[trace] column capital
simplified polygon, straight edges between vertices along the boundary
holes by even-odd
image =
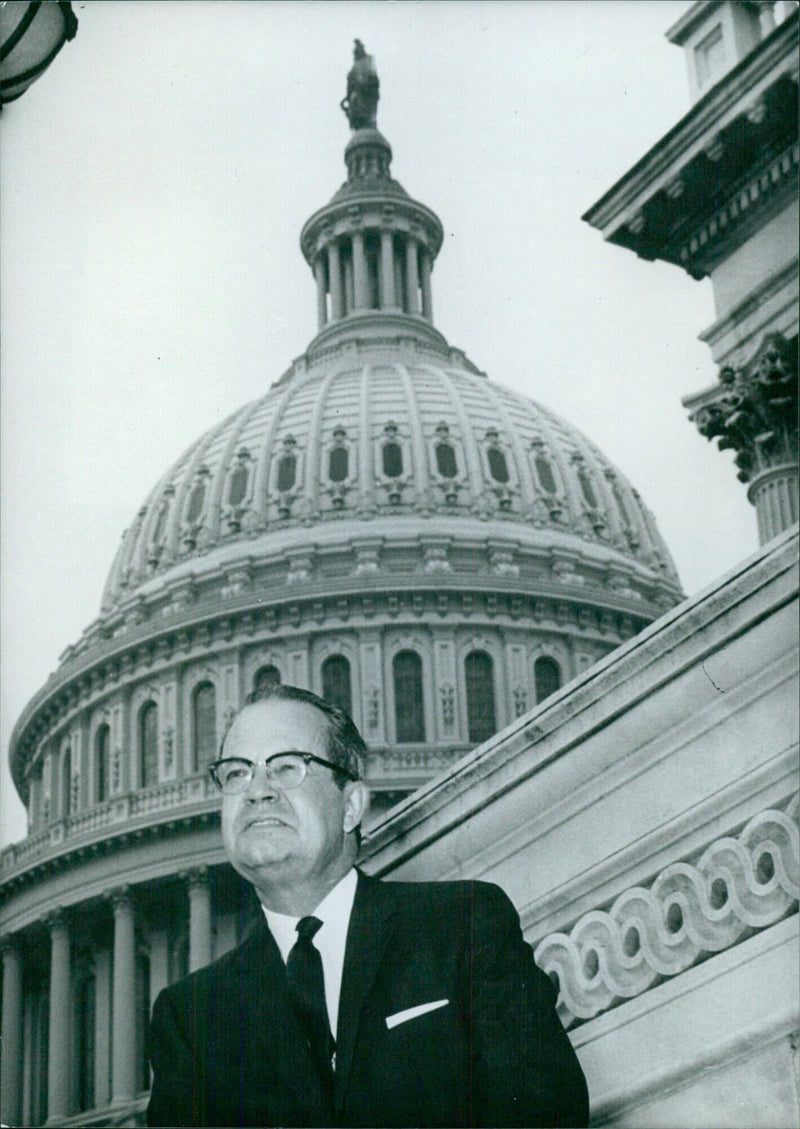
[[[773,333],[766,336],[756,354],[746,366],[737,369],[727,366],[720,370],[719,383],[707,392],[685,400],[692,420],[702,435],[709,439],[717,438],[719,450],[734,449],[739,481],[749,483],[760,474],[773,468],[798,463],[798,444],[796,424],[798,405],[798,380],[797,365],[793,350],[781,333]]]
[[[125,884],[108,891],[105,895],[106,900],[111,903],[115,912],[122,908],[133,907],[133,895],[130,885]]]
[[[204,888],[208,886],[210,880],[209,869],[205,864],[200,866],[187,870],[181,872],[180,877],[187,882],[190,891],[195,888],[199,887]]]
[[[4,957],[8,953],[20,953],[20,943],[18,934],[12,933],[0,934],[0,956]]]
[[[69,924],[67,912],[63,907],[56,907],[43,915],[41,920],[47,929],[51,931],[56,928],[65,928]]]

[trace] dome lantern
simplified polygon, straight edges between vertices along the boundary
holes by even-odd
[[[392,149],[376,125],[379,82],[373,58],[367,54],[360,40],[355,41],[353,65],[348,75],[347,93],[341,104],[353,131],[344,153],[348,176],[329,204],[312,215],[301,231],[301,249],[315,276],[317,291],[318,333],[310,347],[309,354],[349,338],[362,338],[392,328],[401,336],[446,349],[445,339],[433,327],[431,273],[444,236],[441,222],[432,210],[412,199],[390,173]]]

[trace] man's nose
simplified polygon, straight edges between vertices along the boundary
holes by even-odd
[[[253,774],[246,790],[246,796],[249,800],[256,801],[264,799],[273,799],[278,798],[279,792],[274,783],[269,767],[264,764],[256,764],[253,768]]]

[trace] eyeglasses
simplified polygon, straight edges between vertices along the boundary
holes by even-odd
[[[345,776],[349,779],[355,779],[352,775],[340,766],[311,753],[275,753],[263,761],[255,763],[245,758],[223,758],[209,765],[209,771],[215,783],[224,794],[231,795],[245,792],[252,780],[258,763],[265,767],[269,781],[282,791],[298,789],[306,778],[309,763],[315,762]]]

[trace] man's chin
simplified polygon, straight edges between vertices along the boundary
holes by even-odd
[[[264,827],[257,825],[249,828],[238,836],[236,847],[236,857],[243,870],[257,871],[262,868],[280,864],[291,855],[290,837],[287,833],[288,827],[271,825]]]

